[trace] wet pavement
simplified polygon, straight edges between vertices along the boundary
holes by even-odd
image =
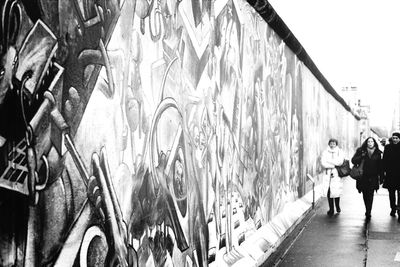
[[[326,214],[328,207],[327,198],[322,198],[311,212],[303,226],[288,238],[289,242],[284,247],[280,247],[277,252],[280,256],[275,258],[273,262],[269,262],[268,266],[332,266],[400,266],[400,224],[395,217],[389,216],[390,210],[387,189],[381,189],[375,194],[372,211],[372,216],[369,222],[365,220],[365,210],[362,195],[355,189],[355,181],[349,177],[345,178],[344,194],[341,199],[341,213],[330,216]]]

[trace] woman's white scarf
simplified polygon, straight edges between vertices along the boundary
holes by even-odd
[[[327,151],[328,152],[332,154],[332,155],[336,153],[338,154],[339,152],[339,147],[337,147],[337,146],[332,149],[330,146],[328,146]]]

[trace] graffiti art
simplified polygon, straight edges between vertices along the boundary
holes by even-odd
[[[304,174],[318,175],[318,156],[328,133],[334,135],[351,148],[353,141],[349,139],[356,132],[354,117],[332,98],[313,75],[250,5],[243,0],[108,0],[33,1],[17,0],[1,0],[0,46],[0,266],[230,266],[243,260],[244,252],[240,248],[289,204],[304,196],[310,190]],[[335,129],[327,119],[333,111],[347,121],[348,129]],[[264,252],[272,247],[267,241],[259,239],[254,245]]]

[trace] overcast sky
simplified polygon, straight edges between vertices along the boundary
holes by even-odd
[[[393,115],[394,99],[399,96],[397,92],[400,88],[399,76],[400,62],[400,0],[383,0],[377,1],[365,0],[268,0],[275,10],[298,39],[319,69],[339,94],[342,86],[348,85],[357,86],[360,90],[366,102],[371,105],[371,124],[389,126]]]

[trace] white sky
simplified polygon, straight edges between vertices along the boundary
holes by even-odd
[[[371,105],[371,124],[390,127],[393,115],[394,101],[400,97],[397,92],[400,88],[399,76],[400,52],[400,0],[382,0],[378,1],[364,0],[268,0],[276,11],[306,50],[319,69],[340,95],[341,87],[347,85],[357,86],[361,92],[365,103]]]

